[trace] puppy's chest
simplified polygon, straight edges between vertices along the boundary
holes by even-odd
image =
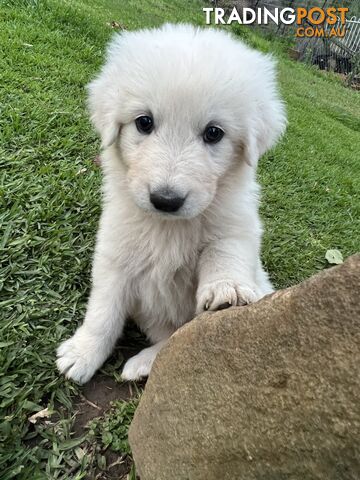
[[[127,264],[131,267],[130,275],[137,277],[145,277],[150,282],[161,283],[183,281],[192,281],[196,271],[201,244],[199,231],[186,228],[174,228],[178,226],[176,224],[163,228],[159,227],[142,231],[128,248],[131,253],[132,261]]]

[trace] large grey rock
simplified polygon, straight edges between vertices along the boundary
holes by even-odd
[[[360,476],[360,378],[359,374],[360,274],[360,256],[354,256],[338,267],[324,271],[302,284],[276,293],[251,306],[203,314],[177,332],[157,358],[130,430],[130,442],[140,480],[316,480],[358,480]]]

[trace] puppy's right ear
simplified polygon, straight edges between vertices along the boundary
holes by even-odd
[[[106,148],[113,144],[117,138],[121,127],[120,122],[117,118],[117,108],[118,98],[115,98],[116,93],[111,85],[107,85],[106,78],[103,71],[99,77],[94,80],[87,86],[88,96],[88,106],[90,113],[90,118],[95,128],[100,135],[101,139],[101,147]]]

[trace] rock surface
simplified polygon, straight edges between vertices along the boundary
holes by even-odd
[[[157,358],[131,427],[129,437],[140,480],[346,480],[358,480],[360,476],[360,353],[360,255],[349,258],[343,265],[324,271],[302,284],[276,293],[251,306],[234,308],[214,313],[204,313],[177,332]]]

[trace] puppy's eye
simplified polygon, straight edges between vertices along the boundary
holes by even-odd
[[[136,118],[135,122],[137,129],[140,133],[150,134],[153,129],[154,125],[154,123],[152,117],[145,115]]]
[[[220,141],[223,137],[224,136],[224,132],[221,128],[214,126],[208,126],[205,130],[203,136],[204,141],[207,143],[216,143]]]

